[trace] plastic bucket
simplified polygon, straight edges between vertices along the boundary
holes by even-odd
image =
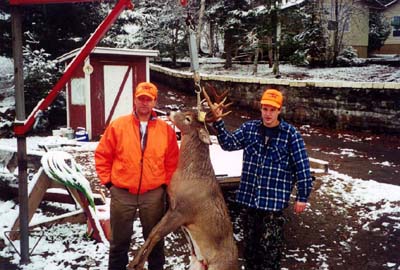
[[[52,134],[53,136],[57,136],[61,137],[62,135],[62,134],[61,130],[57,129],[56,130],[52,130]]]
[[[83,128],[82,127],[78,127],[75,133],[75,139],[78,141],[89,141],[88,135],[87,131]]]
[[[67,137],[69,139],[74,139],[74,130],[72,128],[68,128],[65,133],[65,137]]]
[[[69,128],[64,127],[62,128],[60,128],[61,136],[62,137],[66,137],[66,136],[68,129]]]

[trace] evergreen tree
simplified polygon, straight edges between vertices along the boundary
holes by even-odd
[[[246,35],[246,22],[245,18],[246,16],[246,12],[249,7],[248,2],[244,0],[224,0],[213,3],[207,11],[208,17],[216,18],[216,22],[224,33],[224,50],[226,62],[225,63],[225,68],[230,68],[232,65],[232,58],[235,53],[235,49],[240,46],[240,41],[243,40]]]
[[[167,0],[162,2],[156,1],[147,1],[141,0],[135,7],[135,11],[128,11],[124,13],[113,27],[104,42],[110,46],[150,49],[156,49],[160,51],[161,56],[170,56],[175,65],[178,56],[183,57],[187,51],[187,41],[185,37],[186,33],[184,10],[176,0]]]
[[[54,60],[49,60],[52,58],[50,54],[46,53],[44,49],[36,50],[31,48],[29,44],[24,47],[23,53],[24,63],[24,85],[25,107],[26,114],[30,114],[41,99],[45,98],[57,81],[61,75],[61,71]],[[57,116],[57,122],[60,123],[66,122],[65,113],[65,94],[62,92],[49,108],[53,111],[53,118]],[[45,112],[46,115],[51,115],[47,112]],[[28,38],[31,33],[27,33]],[[27,41],[32,41],[29,37]],[[31,42],[34,44],[37,42]],[[46,126],[42,127],[46,129]]]
[[[8,0],[0,0],[0,55],[10,57],[12,56],[12,45],[11,26],[11,19],[9,7],[6,2]]]
[[[304,31],[295,36],[295,39],[298,43],[298,49],[291,58],[291,61],[297,64],[304,64],[312,66],[317,65],[324,65],[327,58],[327,45],[328,39],[326,31],[324,27],[323,19],[324,15],[324,9],[320,6],[319,1],[311,1],[301,8],[303,16],[302,23]]]
[[[378,50],[383,46],[385,41],[388,37],[390,35],[391,27],[389,21],[379,12],[371,12],[370,14],[369,29],[368,52],[372,52],[376,50]]]
[[[31,49],[39,50],[43,49],[48,53],[56,57],[74,49],[81,47],[86,41],[103,19],[99,13],[99,3],[77,3],[73,4],[58,4],[36,5],[20,6],[23,12],[22,31],[29,32],[33,39],[39,42],[35,44],[30,42]],[[0,32],[1,41],[0,45],[0,49],[3,55],[11,55],[11,20],[8,16],[8,20],[0,20],[1,27]],[[9,15],[9,9],[8,0],[0,0],[0,14],[5,14]]]

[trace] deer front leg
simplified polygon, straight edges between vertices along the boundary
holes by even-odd
[[[127,269],[130,270],[142,270],[147,259],[150,253],[154,247],[158,242],[160,240],[166,235],[170,232],[168,232],[164,230],[162,230],[161,226],[159,226],[161,222],[160,220],[160,223],[155,226],[147,239],[136,255],[133,261],[129,264]]]
[[[150,253],[156,244],[165,236],[171,232],[174,231],[182,225],[185,219],[180,215],[178,215],[174,212],[168,211],[158,224],[153,228],[144,244],[140,249],[132,262],[130,262],[127,269],[130,270],[142,270],[147,259]]]

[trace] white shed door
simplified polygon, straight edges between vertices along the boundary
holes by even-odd
[[[114,107],[114,111],[111,118],[111,121],[119,116],[131,113],[133,108],[133,92],[132,79],[133,69],[131,68],[128,73],[129,66],[113,65],[104,65],[104,86],[105,122],[110,116]],[[120,94],[119,99],[118,94]]]

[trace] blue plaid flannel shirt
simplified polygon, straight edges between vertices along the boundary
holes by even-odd
[[[236,196],[236,201],[248,207],[270,211],[280,211],[288,206],[292,189],[297,181],[297,193],[296,200],[302,202],[307,202],[307,200],[312,188],[312,180],[308,156],[305,147],[304,142],[300,134],[294,127],[283,120],[280,120],[277,137],[270,139],[267,145],[260,132],[262,123],[262,120],[253,120],[244,123],[236,130],[231,133],[226,130],[223,121],[218,121],[214,123],[214,127],[218,130],[218,140],[223,150],[231,151],[243,149],[243,166],[240,184]]]

